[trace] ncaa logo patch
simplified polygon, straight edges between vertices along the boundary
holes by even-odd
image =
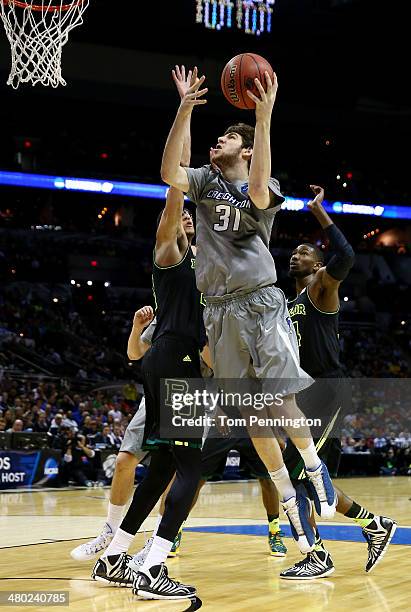
[[[245,194],[246,192],[247,194],[248,188],[248,183],[246,183],[242,185],[240,189],[241,193]]]

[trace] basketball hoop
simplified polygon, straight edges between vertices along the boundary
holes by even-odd
[[[0,0],[1,17],[11,46],[11,52],[12,66],[7,83],[16,89],[23,83],[40,84],[56,88],[60,85],[67,85],[61,74],[62,47],[67,43],[70,31],[83,23],[83,14],[89,4],[89,0]]]

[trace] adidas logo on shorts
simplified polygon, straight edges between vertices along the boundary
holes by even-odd
[[[183,358],[183,362],[190,362],[192,361],[189,355],[187,355]]]

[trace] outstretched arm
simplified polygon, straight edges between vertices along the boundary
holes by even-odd
[[[337,309],[339,304],[338,289],[342,281],[347,277],[350,270],[354,264],[355,256],[354,251],[339,228],[334,223],[325,210],[322,204],[324,197],[324,190],[321,186],[309,185],[315,196],[307,205],[320,224],[327,236],[329,241],[329,247],[333,254],[326,266],[319,269],[316,274],[314,280],[310,286],[310,296],[316,305],[320,306],[327,311]]]
[[[255,78],[255,82],[260,94],[261,98],[256,97],[252,92],[247,91],[248,96],[256,103],[256,119],[254,144],[249,176],[249,185],[248,189],[249,197],[257,208],[262,209],[266,209],[270,206],[271,200],[270,191],[268,187],[271,171],[271,158],[270,137],[271,117],[278,87],[278,82],[275,73],[273,83],[267,71],[266,70],[265,76],[267,91],[265,91],[260,81]]]
[[[132,330],[129,337],[127,352],[128,358],[133,361],[141,359],[150,347],[151,345],[141,340],[141,335],[144,329],[150,324],[154,317],[152,306],[144,306],[144,307],[135,312]]]
[[[177,263],[181,260],[181,249],[186,250],[188,243],[186,239],[184,244],[178,243],[178,239],[185,236],[182,224],[182,214],[184,202],[184,196],[182,191],[174,187],[170,187],[166,200],[166,205],[162,214],[156,235],[155,256],[155,260],[158,265],[165,266],[173,265]],[[193,71],[189,70],[186,76],[185,66],[176,66],[172,72],[172,76],[181,99],[182,100],[192,84],[193,78]],[[181,154],[180,166],[189,166],[191,155],[191,145],[190,122],[189,120],[185,127],[183,142],[183,146]]]
[[[174,122],[168,137],[163,154],[161,169],[161,176],[163,181],[186,193],[189,188],[189,183],[186,171],[181,167],[180,162],[182,158],[184,146],[184,140],[190,125],[192,111],[195,106],[207,103],[206,99],[199,99],[207,92],[207,88],[199,89],[205,79],[204,75],[199,79],[197,76],[197,69],[193,68],[192,83],[182,99]]]

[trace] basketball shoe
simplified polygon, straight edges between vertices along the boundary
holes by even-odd
[[[138,572],[146,559],[149,552],[154,538],[150,537],[145,543],[144,547],[137,553],[133,556],[131,558],[129,562],[129,568],[135,572]]]
[[[133,594],[137,595],[145,599],[171,600],[186,599],[195,596],[196,592],[196,588],[192,586],[183,584],[168,577],[168,572],[166,567],[164,563],[152,567],[144,573],[140,571],[135,576],[133,586]]]
[[[381,516],[374,516],[374,517],[370,524],[362,529],[362,533],[368,544],[368,557],[365,570],[370,573],[381,560],[385,554],[389,544],[397,528],[397,523],[389,518]]]
[[[316,511],[320,517],[331,519],[335,514],[337,502],[337,497],[330,478],[326,465],[321,461],[320,465],[317,469],[313,471],[306,469],[305,470],[306,475],[310,483]]]
[[[182,534],[182,529],[181,527],[178,533],[173,542],[172,548],[168,554],[168,558],[172,558],[177,556],[181,544]]]
[[[282,539],[284,537],[284,533],[282,531],[272,532],[269,531],[268,538],[268,543],[270,551],[271,556],[283,557],[287,554],[287,549]]]
[[[307,556],[302,560],[298,562],[288,569],[281,572],[280,577],[284,579],[295,580],[312,580],[318,578],[322,578],[332,574],[335,570],[331,557],[327,550],[323,546],[318,546],[315,550],[307,554]]]
[[[299,485],[296,490],[297,492],[297,497],[293,497],[281,503],[289,520],[291,528],[292,534],[301,552],[305,554],[312,551],[315,546],[315,533],[309,521],[311,507],[303,486]]]
[[[103,582],[112,586],[125,587],[132,587],[133,583],[134,573],[129,567],[129,562],[131,561],[132,557],[126,553],[119,553],[121,554],[113,555],[98,559],[92,571],[91,578],[97,581]]]
[[[99,553],[107,548],[111,542],[114,536],[114,533],[108,523],[105,523],[102,532],[97,537],[90,541],[77,547],[71,551],[71,557],[77,561],[87,561],[95,558]]]

